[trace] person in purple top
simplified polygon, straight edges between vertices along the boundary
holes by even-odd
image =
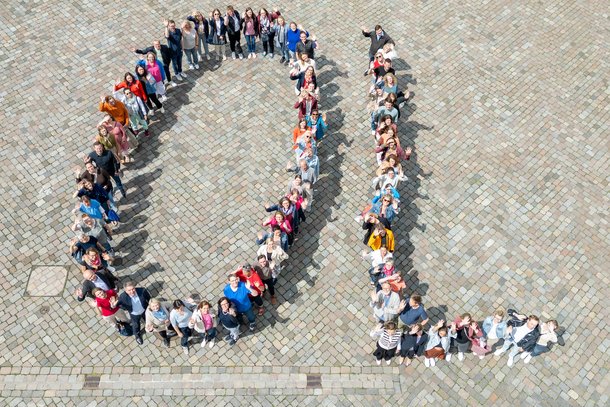
[[[254,313],[252,309],[252,304],[248,296],[249,294],[254,295],[258,295],[256,291],[252,288],[250,286],[249,282],[240,282],[238,277],[233,273],[228,276],[228,283],[224,289],[224,296],[228,298],[235,305],[238,320],[242,320],[242,314],[247,317],[249,324],[249,330],[254,331],[256,327]]]

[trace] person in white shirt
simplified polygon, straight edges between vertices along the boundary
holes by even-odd
[[[512,367],[514,362],[514,358],[518,353],[525,352],[531,352],[535,346],[540,335],[539,318],[533,314],[528,317],[513,310],[509,310],[509,315],[512,319],[508,321],[506,331],[507,335],[504,343],[502,347],[494,352],[496,356],[502,354],[512,347],[508,357],[507,366]]]

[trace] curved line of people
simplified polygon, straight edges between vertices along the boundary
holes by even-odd
[[[452,354],[449,350],[456,349],[459,361],[464,360],[465,354],[470,350],[482,360],[490,351],[499,356],[510,349],[507,365],[512,366],[517,355],[527,363],[534,357],[549,351],[552,345],[560,340],[557,334],[558,324],[556,320],[541,322],[536,315],[524,315],[510,308],[506,313],[503,309],[496,310],[493,315],[486,317],[481,327],[469,313],[463,313],[450,322],[440,320],[426,328],[430,321],[420,295],[406,296],[407,286],[394,262],[396,239],[391,225],[400,213],[400,195],[398,188],[400,181],[408,181],[401,164],[409,162],[412,152],[412,147],[402,148],[398,134],[397,121],[400,116],[400,106],[409,100],[410,93],[406,87],[402,93],[398,89],[398,81],[392,64],[397,55],[394,42],[379,24],[372,30],[362,27],[362,35],[370,39],[369,65],[363,74],[371,78],[369,110],[372,134],[375,140],[374,150],[378,167],[373,182],[375,192],[372,200],[356,218],[365,232],[363,241],[372,251],[363,251],[363,258],[371,262],[368,273],[375,290],[370,293],[370,306],[377,324],[370,334],[377,340],[375,350],[373,354],[378,365],[384,360],[389,366],[394,357],[398,355],[398,364],[409,366],[415,358],[423,356],[425,367],[433,367],[438,359],[450,362]]]
[[[82,269],[83,281],[75,291],[76,300],[90,305],[123,336],[133,336],[139,345],[143,344],[142,321],[146,332],[154,333],[165,347],[170,347],[170,337],[178,335],[184,354],[189,354],[191,336],[201,336],[201,348],[214,346],[220,327],[226,331],[225,339],[231,347],[238,341],[245,316],[249,331],[256,330],[256,314],[261,317],[265,312],[263,298],[268,296],[272,306],[277,304],[275,285],[290,246],[296,242],[300,227],[313,203],[313,187],[319,176],[318,143],[322,141],[327,129],[326,116],[318,111],[320,95],[315,72],[316,39],[294,22],[287,26],[279,10],[275,9],[271,14],[262,9],[256,17],[248,7],[243,18],[229,5],[223,19],[216,8],[207,20],[197,11],[188,16],[180,31],[172,20],[164,20],[167,45],[154,40],[153,47],[131,50],[147,57],[136,62],[135,73],[125,73],[123,82],[117,82],[111,95],[103,95],[98,109],[106,115],[100,123],[92,152],[84,157],[84,169],[78,169],[77,176],[75,219],[71,229],[77,236],[70,241],[69,253]],[[292,134],[291,146],[297,164],[288,164],[287,171],[294,173],[285,192],[275,204],[266,204],[263,209],[272,214],[261,223],[267,230],[257,234],[256,242],[259,246],[254,265],[245,263],[231,273],[215,312],[209,300],[196,302],[193,298],[177,299],[170,303],[151,297],[149,291],[132,281],[123,283],[124,290],[119,294],[120,284],[112,265],[116,254],[111,246],[113,230],[120,222],[115,189],[126,199],[127,195],[121,180],[121,165],[131,162],[141,134],[149,138],[149,120],[156,110],[163,114],[163,102],[167,101],[166,86],[174,87],[169,67],[171,61],[175,78],[186,78],[181,69],[182,51],[186,52],[191,69],[198,69],[198,55],[192,51],[202,45],[209,60],[208,44],[216,45],[224,57],[224,44],[228,36],[233,57],[241,56],[240,34],[242,30],[246,37],[251,58],[255,58],[256,47],[251,37],[259,38],[271,59],[276,48],[282,53],[281,63],[290,65],[289,78],[295,82],[294,92],[299,96],[294,106],[298,113],[298,123]]]

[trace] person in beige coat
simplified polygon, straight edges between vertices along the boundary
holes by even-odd
[[[173,328],[170,322],[170,312],[167,304],[161,303],[158,299],[154,298],[150,300],[150,301],[145,313],[145,325],[146,331],[155,333],[163,342],[165,347],[169,347],[170,341],[168,331],[173,332]]]

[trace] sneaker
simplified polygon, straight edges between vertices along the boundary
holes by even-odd
[[[181,72],[180,75],[182,79],[188,78],[187,77],[187,75],[183,72]]]
[[[211,59],[209,54],[206,54],[206,59],[209,60]]]
[[[430,359],[430,366],[433,367],[435,366],[435,362],[436,363],[434,358]]]
[[[234,52],[231,53],[232,59],[236,59],[236,53]]]
[[[264,57],[268,54],[265,52],[263,52],[262,55]]]
[[[283,57],[280,59],[280,63],[282,64],[286,61],[285,57]]]
[[[458,359],[459,361],[463,361],[464,359],[464,353],[462,352],[458,352]]]
[[[200,69],[200,68],[199,64],[195,64],[195,69]]]
[[[368,77],[369,72],[368,68],[364,73],[365,78],[367,75]]]
[[[174,76],[174,80],[175,79],[179,81],[183,80],[182,79],[181,75],[179,74],[175,74]],[[172,86],[176,86],[176,85],[173,81],[171,82],[175,84]]]
[[[189,348],[187,347],[183,347],[183,353],[188,356],[189,354]]]
[[[256,53],[252,53],[252,57],[253,59],[257,58],[257,54]]]
[[[209,341],[209,345],[208,345],[210,349],[214,347],[215,343],[215,339],[213,339]]]
[[[406,357],[405,366],[409,367],[412,362],[412,359],[408,358],[407,359]]]
[[[377,365],[381,365],[381,359],[376,359],[376,363]]]
[[[507,361],[507,365],[508,367],[512,367],[514,363],[513,357],[509,356],[508,360]]]
[[[163,114],[165,111],[163,107],[162,106],[159,110],[159,112]]]
[[[520,357],[522,360],[526,358],[527,357],[529,353],[527,352],[522,352],[520,356]]]
[[[479,355],[479,359],[482,360],[484,359],[484,355]]]
[[[272,60],[274,58],[274,54],[272,53],[270,53],[269,56]]]
[[[250,59],[252,58],[252,53],[249,53],[247,58]]]
[[[229,342],[229,346],[231,346],[231,347],[235,345],[236,341],[234,339],[230,339]]]
[[[495,357],[496,356],[502,355],[505,351],[502,349],[497,349],[494,353]]]
[[[258,310],[258,316],[262,316],[263,315],[265,311],[264,307],[260,307]]]
[[[144,132],[144,136],[146,137],[150,137],[150,133],[149,130],[145,130]]]
[[[195,66],[193,64],[189,64],[188,66],[190,71],[191,70],[195,69]]]
[[[429,358],[425,358],[424,361],[425,367],[430,367],[430,360]]]
[[[233,338],[229,335],[227,335],[222,339],[228,342]]]
[[[272,296],[271,299],[271,303],[272,305],[276,305],[277,304],[277,300],[275,296]]]
[[[524,359],[524,363],[527,364],[529,364],[532,358],[532,355],[529,353],[527,353],[527,355]]]
[[[148,112],[148,116],[152,117],[153,115],[154,117],[155,111],[154,109],[150,109]]]
[[[256,326],[256,324],[254,323],[250,323],[249,326],[249,331],[253,332],[255,330]]]
[[[371,133],[374,137],[376,135],[376,131],[374,130],[372,130]]]
[[[446,354],[445,360],[450,363],[451,361],[452,356],[449,352],[448,354]]]
[[[400,365],[404,363],[405,358],[404,357],[400,357],[398,360],[398,364]]]
[[[223,55],[222,58],[223,62],[224,61],[227,59],[226,55]]]
[[[204,348],[207,343],[208,342],[204,339],[201,343],[201,348]]]
[[[163,342],[165,347],[168,348],[170,347],[170,341],[169,337],[165,337],[164,339],[163,337]]]
[[[386,360],[386,365],[390,365],[391,364],[391,360]]]
[[[162,102],[163,103],[167,101],[167,99],[166,95],[162,95],[159,99],[161,103]],[[177,85],[173,82],[169,82],[173,85],[171,86],[175,86]],[[160,109],[163,114],[163,108]]]
[[[244,59],[244,58],[243,54],[239,54],[239,59]]]

